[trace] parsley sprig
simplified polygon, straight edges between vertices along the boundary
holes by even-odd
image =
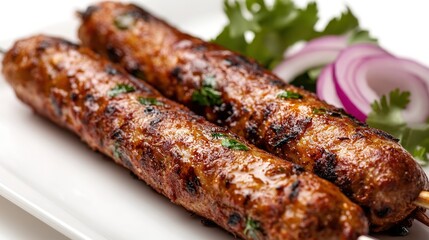
[[[388,94],[388,96],[384,95],[381,97],[380,101],[376,101],[371,105],[372,109],[366,121],[369,126],[383,130],[389,133],[400,140],[401,145],[414,156],[415,159],[421,164],[425,165],[429,163],[429,122],[415,126],[411,126],[405,122],[402,116],[402,112],[408,105],[410,101],[410,92],[402,92],[398,89],[395,89]]]

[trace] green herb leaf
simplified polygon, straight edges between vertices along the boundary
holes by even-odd
[[[221,144],[225,147],[233,150],[237,150],[246,151],[250,149],[247,146],[240,142],[234,139],[228,138],[223,138]]]
[[[121,30],[125,30],[132,26],[135,22],[135,18],[129,13],[126,13],[119,15],[115,17],[114,21],[114,25],[119,29]]]
[[[377,44],[378,42],[378,40],[370,35],[369,31],[365,30],[355,29],[357,30],[352,31],[349,35],[348,41],[349,45],[361,43],[372,43]]]
[[[422,165],[426,165],[428,162],[428,157],[427,155],[429,151],[429,142],[427,142],[425,143],[426,147],[425,147],[418,145],[415,148],[412,154],[415,158],[418,163]],[[427,134],[429,134],[428,132]]]
[[[277,96],[277,98],[290,99],[301,99],[304,97],[301,94],[289,91],[284,91],[280,93]]]
[[[139,97],[138,100],[142,105],[163,105],[163,103],[159,101],[155,98],[147,98]]]
[[[429,162],[429,124],[419,125],[420,126],[408,127],[404,128],[403,133],[400,137],[400,141],[401,145],[411,153],[414,157],[416,161],[423,165],[427,165]]]
[[[224,9],[225,13],[227,16],[234,24],[230,26],[229,30],[231,37],[235,38],[245,34],[246,31],[259,31],[260,29],[256,21],[252,20],[248,20],[243,16],[242,11],[243,13],[242,5],[241,3],[234,1],[224,1]]]
[[[259,63],[268,68],[272,68],[282,60],[284,52],[291,46],[300,41],[307,41],[325,35],[342,35],[359,28],[358,21],[349,8],[340,16],[331,20],[323,31],[314,30],[318,20],[318,9],[316,3],[311,2],[302,8],[296,6],[292,0],[274,0],[274,4],[270,6],[263,0],[224,0],[224,10],[228,18],[229,22],[218,36],[213,41],[225,47],[257,60]],[[363,32],[358,36],[363,37]]]
[[[216,133],[212,133],[212,137],[215,139],[222,139],[221,144],[223,146],[230,149],[235,150],[237,150],[246,151],[250,149],[244,144],[240,142],[235,139],[231,138],[229,138],[227,134],[214,132]]]
[[[124,154],[121,148],[119,143],[115,142],[113,146],[112,145],[112,150],[114,159],[120,160],[124,159]]]
[[[215,42],[220,45],[224,46],[232,50],[244,54],[247,43],[245,39],[244,35],[238,36],[239,37],[234,37],[230,34],[231,30],[230,31],[230,26],[225,26],[221,33],[218,35],[214,41]]]
[[[359,27],[359,22],[350,9],[350,8],[347,7],[346,11],[342,13],[339,17],[335,17],[329,21],[329,22],[325,28],[325,29],[320,32],[317,32],[311,37],[314,38],[327,35],[341,35],[349,32]]]
[[[193,92],[192,97],[192,101],[202,106],[210,106],[219,105],[222,103],[221,98],[221,92],[217,91],[210,87],[202,87],[201,89]]]
[[[124,93],[128,93],[136,91],[134,90],[136,89],[132,86],[127,84],[118,84],[108,92],[108,96],[110,97],[114,97],[118,95]]]
[[[410,92],[400,92],[398,88],[389,93],[389,97],[383,95],[379,101],[375,101],[371,106],[372,108],[372,112],[370,112],[366,121],[369,126],[377,128],[385,131],[389,133],[398,138],[402,133],[404,127],[406,127],[406,124],[402,117],[401,112],[409,103]]]
[[[320,108],[313,108],[313,113],[316,114],[323,114],[327,113],[327,109],[322,107]]]
[[[249,217],[246,221],[246,225],[243,234],[254,240],[258,240],[263,239],[260,222],[256,221]]]
[[[212,137],[215,139],[218,139],[227,137],[227,135],[222,133],[212,133]]]
[[[214,89],[215,83],[215,78],[211,76],[210,77],[206,77],[203,82],[203,86],[198,90],[194,91],[192,95],[192,101],[202,106],[213,106],[222,104],[221,93],[218,91]]]
[[[369,126],[383,130],[389,133],[400,140],[401,145],[414,156],[415,159],[421,164],[426,165],[429,161],[429,123],[424,123],[414,126],[409,126],[404,120],[402,116],[402,111],[406,108],[410,101],[410,92],[402,92],[398,89],[395,89],[388,94],[389,96],[383,95],[379,101],[375,101],[371,106],[372,110],[369,114],[366,122]]]

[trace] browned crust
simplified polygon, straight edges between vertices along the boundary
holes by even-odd
[[[93,54],[90,50],[76,46],[60,39],[43,36],[36,36],[16,43],[3,59],[3,73],[21,100],[33,108],[37,113],[74,132],[93,148],[111,157],[118,163],[129,169],[157,191],[168,197],[171,201],[213,221],[232,233],[248,240],[251,236],[244,234],[245,222],[250,218],[260,224],[260,230],[255,234],[264,239],[354,239],[368,231],[368,225],[362,210],[343,195],[336,186],[309,173],[305,173],[294,165],[258,149],[239,137],[197,116],[184,107],[162,97],[157,91],[125,74],[122,70]],[[240,141],[248,147],[248,151],[233,150],[222,146],[221,139],[213,138],[212,133],[221,133]],[[112,96],[108,93],[119,84],[126,84],[139,90]],[[143,105],[138,98],[157,100],[156,105]]]
[[[85,14],[79,33],[80,38],[85,45],[109,57],[113,61],[120,63],[130,72],[140,76],[159,90],[166,96],[184,104],[211,121],[224,126],[258,146],[280,157],[303,166],[308,170],[335,183],[348,196],[365,209],[374,231],[384,230],[406,218],[416,207],[413,203],[421,190],[428,189],[428,180],[422,169],[404,149],[389,134],[371,128],[347,115],[342,111],[317,99],[315,95],[296,87],[285,84],[276,76],[264,69],[255,62],[214,44],[208,43],[180,32],[166,23],[132,4],[104,2],[93,6],[91,13]],[[214,77],[216,88],[222,95],[222,105],[210,107],[202,107],[192,102],[192,93],[201,88],[204,78],[209,76]],[[136,21],[127,29],[120,29],[114,25],[115,18],[123,14],[131,14]],[[284,90],[300,93],[303,99],[280,99],[276,96]]]

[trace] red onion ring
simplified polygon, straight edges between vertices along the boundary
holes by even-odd
[[[329,36],[323,36],[312,40],[304,44],[305,43],[299,43],[284,53],[284,58],[287,59],[294,56],[294,55],[302,53],[302,52],[311,51],[315,49],[322,49],[341,50],[347,47],[348,45],[348,38],[345,36],[331,35],[327,35]]]
[[[285,60],[274,68],[273,72],[277,74],[281,78],[288,83],[294,80],[298,76],[306,71],[317,67],[321,67],[331,63],[334,61],[341,50],[347,47],[348,43],[348,38],[345,36],[330,35],[314,39],[306,43],[299,51],[294,53],[288,52],[285,53]]]
[[[409,60],[396,58],[390,55],[382,55],[363,59],[357,64],[353,78],[351,81],[355,83],[356,89],[360,93],[363,98],[363,102],[354,101],[355,106],[367,116],[371,110],[370,104],[376,100],[379,100],[382,95],[385,95],[395,89],[399,89],[402,91],[408,91],[412,93],[410,97],[410,103],[402,113],[404,120],[408,123],[412,124],[425,122],[429,115],[429,69],[413,61]]]
[[[301,51],[309,51],[317,49],[332,49],[341,50],[347,47],[348,45],[348,39],[346,36],[330,35],[328,36],[320,37],[310,41],[305,45]]]
[[[411,103],[403,112],[404,120],[410,123],[421,123],[427,120],[429,116],[429,69],[413,61],[397,58],[376,45],[372,44],[358,44],[348,47],[347,36],[326,36],[308,42],[300,51],[291,55],[274,69],[275,73],[286,82],[290,82],[301,74],[310,69],[326,65],[318,79],[316,88],[318,97],[337,107],[341,107],[361,121],[365,121],[371,110],[371,104],[382,96],[397,88],[403,91],[411,92]]]
[[[273,72],[278,75],[281,79],[287,83],[291,82],[293,80],[298,76],[308,70],[313,68],[320,67],[333,62],[337,57],[340,51],[341,50],[325,49],[314,49],[309,51],[300,52],[282,62],[274,68]]]
[[[347,112],[353,115],[358,119],[362,121],[366,120],[367,115],[358,108],[357,104],[360,103],[365,102],[365,98],[361,95],[363,94],[357,90],[356,82],[352,81],[356,68],[359,64],[360,60],[373,56],[382,55],[390,55],[389,53],[375,45],[371,44],[358,44],[347,48],[342,51],[335,62],[334,67],[334,83],[338,96]]]
[[[343,106],[337,94],[335,87],[333,76],[334,71],[333,64],[328,64],[322,71],[318,78],[316,85],[316,92],[318,97],[322,100],[323,100],[332,105],[339,108],[343,108]]]

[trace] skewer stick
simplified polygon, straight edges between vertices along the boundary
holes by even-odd
[[[425,213],[425,211],[417,211],[414,216],[416,220],[429,227],[429,215],[428,217]]]
[[[429,191],[421,191],[419,195],[417,199],[417,200],[414,201],[414,204],[420,207],[422,207],[426,209],[429,209]]]
[[[414,201],[414,204],[425,209],[429,209],[429,191],[421,191],[419,195],[417,199],[417,200]],[[415,215],[415,219],[420,222],[429,227],[429,218],[425,213],[425,211],[417,211]]]

